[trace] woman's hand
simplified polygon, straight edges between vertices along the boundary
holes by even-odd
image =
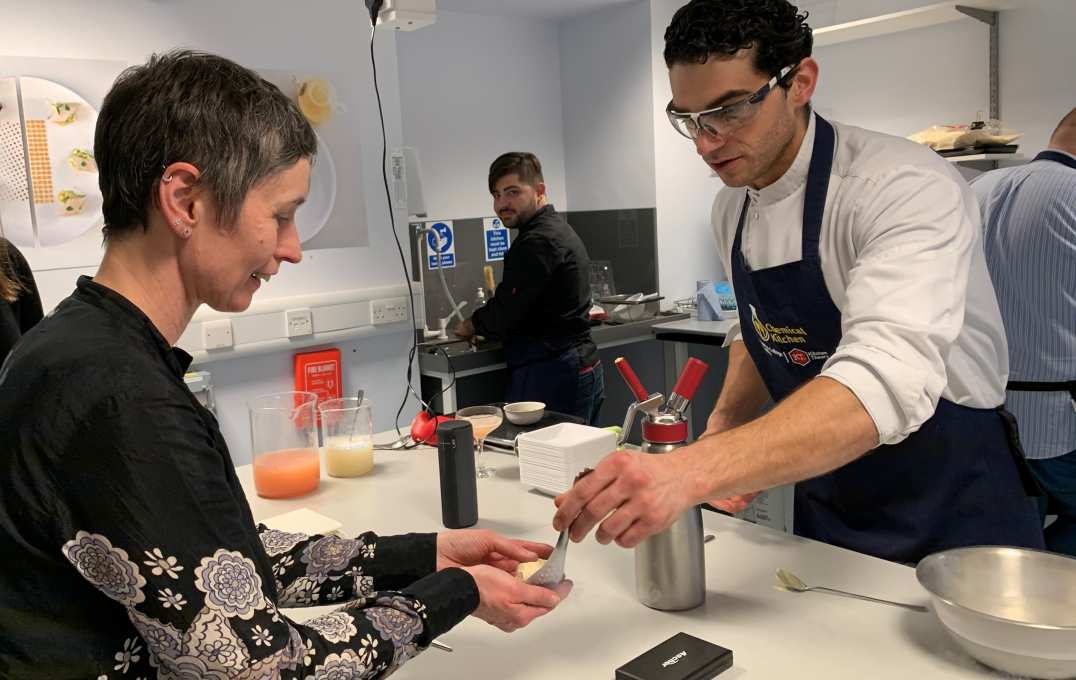
[[[453,567],[471,567],[481,565],[487,565],[508,573],[514,576],[516,569],[520,563],[531,562],[541,558],[548,558],[553,549],[550,545],[540,543],[510,539],[490,530],[454,530],[440,533],[437,537],[437,570]]]
[[[487,565],[464,567],[474,578],[480,592],[480,606],[471,614],[506,632],[512,632],[528,625],[535,619],[552,611],[571,592],[572,582],[566,580],[550,588],[530,585],[495,567]]]

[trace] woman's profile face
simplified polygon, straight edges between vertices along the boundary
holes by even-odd
[[[308,195],[311,167],[309,159],[305,158],[257,183],[245,197],[235,224],[227,227],[221,226],[215,217],[216,211],[205,206],[190,239],[190,246],[181,252],[181,269],[187,288],[197,300],[219,311],[238,312],[248,309],[254,294],[263,283],[278,272],[282,262],[298,263],[302,256],[300,242],[295,221],[296,211]]]

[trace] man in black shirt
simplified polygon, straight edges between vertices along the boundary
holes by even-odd
[[[603,372],[589,328],[590,291],[588,254],[580,238],[547,200],[540,162],[532,153],[514,152],[502,155],[492,163],[488,178],[496,214],[507,227],[520,230],[505,258],[503,277],[492,300],[456,328],[456,335],[469,340],[476,335],[503,341],[511,379],[506,400],[510,402],[530,400],[544,402],[549,410],[579,416],[589,423],[595,423],[604,397]]]

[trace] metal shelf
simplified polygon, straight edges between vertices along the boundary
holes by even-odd
[[[1027,162],[1028,158],[1022,154],[1014,153],[995,153],[991,154],[985,153],[960,156],[953,156],[945,157],[946,160],[952,163],[977,162],[1013,162],[1020,163]]]
[[[990,26],[989,55],[989,66],[990,118],[1000,118],[999,83],[999,50],[998,11],[1012,8],[1024,0],[971,0],[959,2],[951,0],[921,7],[820,28],[813,31],[814,46],[821,47],[948,23],[970,17]]]
[[[1013,0],[968,0],[968,2],[950,1],[820,28],[813,31],[814,45],[818,47],[885,35],[947,23],[965,19],[969,16],[962,8],[991,12],[1013,7]]]

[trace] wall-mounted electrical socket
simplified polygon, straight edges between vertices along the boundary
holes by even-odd
[[[209,321],[202,324],[202,332],[203,344],[206,350],[229,348],[234,345],[233,337],[232,322],[228,318],[223,320]]]
[[[286,337],[300,337],[314,334],[312,315],[312,311],[308,308],[285,310],[286,332]]]
[[[409,316],[409,298],[394,298],[386,300],[376,300],[371,302],[371,322],[375,325],[404,322],[408,320]]]

